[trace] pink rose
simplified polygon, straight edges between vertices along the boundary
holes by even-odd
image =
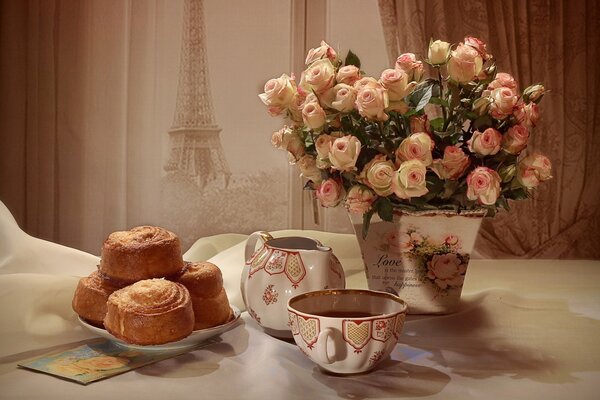
[[[428,278],[434,280],[436,285],[442,289],[445,289],[449,286],[460,287],[464,281],[464,275],[468,266],[454,253],[448,253],[446,254],[437,254],[433,256],[431,260],[427,262],[427,266],[428,270],[427,274]]]
[[[475,79],[479,75],[482,70],[483,64],[482,58],[477,50],[470,46],[460,43],[455,50],[451,52],[451,57],[448,62],[448,72],[451,79],[458,83],[462,84],[467,83]]]
[[[539,183],[548,180],[552,178],[551,173],[552,166],[550,161],[546,156],[539,154],[530,154],[519,162],[517,168],[517,180],[525,187],[531,189],[537,187]]]
[[[432,169],[440,178],[455,180],[461,177],[470,164],[470,159],[459,146],[445,146],[443,159],[439,159],[433,160]]]
[[[529,135],[529,130],[525,126],[521,125],[515,125],[508,129],[507,133],[504,135],[502,143],[502,148],[507,152],[511,154],[518,154],[527,146]]]
[[[459,247],[460,241],[460,240],[456,235],[450,234],[444,239],[444,244],[451,247]]]
[[[259,97],[264,104],[268,106],[271,114],[275,114],[280,113],[292,103],[296,90],[296,86],[293,77],[283,74],[278,78],[268,80],[264,87],[264,93],[260,94]]]
[[[411,53],[404,53],[398,57],[395,65],[395,69],[403,70],[407,75],[409,81],[416,81],[418,82],[422,79],[424,71],[423,63],[421,61],[417,61],[415,54]]]
[[[526,104],[521,102],[517,106],[515,110],[514,114],[516,118],[519,123],[524,125],[529,128],[535,127],[535,126],[539,120],[539,109],[537,104],[532,102]]]
[[[304,155],[299,159],[297,164],[301,172],[301,175],[308,180],[312,181],[315,184],[319,184],[322,182],[322,178],[321,171],[317,168],[316,163],[316,159],[312,156],[308,155]]]
[[[408,95],[412,93],[417,84],[416,82],[410,82],[407,73],[399,69],[387,69],[382,72],[380,80],[381,85],[387,89],[388,95],[390,101],[399,101]]]
[[[509,73],[499,72],[493,81],[489,83],[487,90],[492,91],[499,88],[507,88],[512,90],[513,94],[517,95],[517,83],[513,77]]]
[[[344,188],[340,183],[335,180],[330,178],[323,182],[321,184],[316,191],[316,196],[320,203],[324,207],[334,207],[338,205],[342,200],[344,196]]]
[[[355,82],[353,86],[357,92],[367,87],[376,88],[380,88],[382,87],[379,81],[372,77],[364,77]]]
[[[347,113],[353,110],[355,106],[356,98],[356,91],[353,87],[346,84],[341,83],[333,87],[329,93],[328,91],[328,96],[331,100],[330,107],[340,112]]]
[[[358,89],[357,97],[355,104],[361,116],[372,120],[385,121],[390,117],[383,111],[389,106],[388,92],[383,86],[378,83],[374,84],[372,82],[366,81],[365,85]],[[356,83],[355,86],[361,82],[364,78]]]
[[[482,58],[483,60],[487,60],[491,58],[491,57],[492,56],[487,53],[487,48],[486,43],[479,39],[474,37],[465,37],[464,42],[464,44],[473,48],[477,51]]]
[[[352,85],[360,79],[360,72],[359,68],[353,65],[341,66],[337,73],[336,77],[337,83],[343,83],[348,85]]]
[[[392,186],[392,178],[395,172],[395,168],[392,162],[386,158],[386,156],[382,154],[378,154],[366,164],[360,175],[360,179],[368,186],[375,191],[376,194],[380,196],[387,196],[393,193]]]
[[[407,233],[400,233],[396,231],[391,231],[384,234],[383,239],[388,245],[389,251],[396,253],[404,253],[409,252],[414,249],[414,244],[412,243],[411,236]]]
[[[501,148],[502,138],[502,134],[498,131],[492,128],[488,128],[483,132],[475,131],[472,136],[467,142],[469,150],[474,153],[485,156],[497,154]]]
[[[306,104],[302,110],[302,114],[304,123],[313,130],[321,128],[325,124],[326,120],[326,114],[322,107],[318,103],[314,102],[312,103]]]
[[[486,167],[476,167],[467,177],[467,198],[470,200],[477,200],[480,204],[487,205],[494,205],[500,194],[500,177],[496,171]]]
[[[425,166],[429,166],[432,162],[432,151],[434,144],[429,134],[422,132],[412,134],[401,142],[395,153],[396,155],[398,165],[401,161],[416,160],[420,160]]]
[[[316,93],[323,93],[334,86],[335,68],[328,58],[318,60],[313,63],[304,71],[303,78],[306,85]]]
[[[305,64],[308,65],[318,60],[326,58],[333,62],[337,60],[337,54],[335,50],[325,42],[321,40],[321,45],[318,47],[310,49],[305,60]]]
[[[363,214],[367,212],[371,209],[372,205],[375,200],[377,196],[369,189],[363,186],[359,185],[353,185],[350,189],[346,198],[345,205],[346,209],[351,213],[358,214]]]
[[[393,176],[392,185],[392,189],[397,196],[402,199],[408,199],[414,197],[418,197],[422,196],[428,192],[426,185],[426,166],[419,160],[415,159],[403,162]]]
[[[490,95],[491,102],[489,106],[489,112],[492,117],[498,119],[503,119],[512,114],[518,99],[511,89],[505,87],[501,87],[493,90]]]
[[[294,163],[300,159],[305,153],[305,148],[303,140],[300,137],[297,132],[288,127],[284,127],[280,132],[282,132],[281,148],[289,152],[289,156],[290,162]]]
[[[350,171],[356,169],[355,165],[361,148],[361,144],[357,137],[347,135],[336,139],[330,144],[329,159],[333,168],[342,171]]]
[[[414,115],[410,117],[410,130],[412,133],[416,133],[421,132],[431,133],[430,126],[427,115],[416,116]]]

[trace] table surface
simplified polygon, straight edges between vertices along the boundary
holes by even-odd
[[[79,277],[87,275],[96,268],[98,257],[27,236],[0,201],[0,371],[0,399],[97,399],[135,397],[143,399],[185,398],[204,399],[375,399],[398,398],[441,399],[598,399],[600,386],[600,261],[471,260],[465,282],[460,310],[454,314],[439,316],[409,316],[398,344],[390,357],[371,373],[342,377],[324,374],[292,343],[270,337],[244,312],[240,325],[220,336],[220,342],[86,386],[16,367],[18,363],[95,337],[80,326],[70,304]],[[223,270],[224,284],[232,304],[242,308],[239,285],[245,235],[228,234],[199,239],[184,255],[185,260],[211,260]],[[354,236],[310,231],[281,231],[273,235],[305,234],[331,246],[344,266],[347,288],[366,287],[358,245]]]
[[[494,261],[472,260],[465,284],[461,309],[454,314],[442,316],[409,316],[399,343],[390,358],[369,374],[341,377],[324,374],[292,344],[269,336],[244,312],[242,324],[222,335],[218,343],[105,380],[84,386],[50,376],[16,368],[16,362],[42,354],[50,349],[41,349],[5,356],[0,359],[0,398],[79,398],[92,399],[134,393],[136,397],[148,399],[169,398],[223,399],[336,398],[358,399],[377,398],[509,399],[532,398],[557,399],[597,399],[600,386],[600,261]]]

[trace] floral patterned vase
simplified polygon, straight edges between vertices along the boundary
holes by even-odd
[[[362,216],[350,215],[362,253],[369,289],[394,293],[408,303],[408,313],[413,314],[442,314],[454,312],[458,307],[466,272],[484,212],[472,211],[459,214],[441,211],[417,213],[395,213],[393,222],[382,221],[375,215],[371,221],[366,238],[363,238]]]

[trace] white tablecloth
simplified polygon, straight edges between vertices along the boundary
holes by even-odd
[[[4,206],[0,205],[0,399],[44,399],[55,398],[105,399],[110,397],[152,399],[174,398],[215,399],[259,399],[344,398],[348,399],[389,398],[454,399],[598,399],[600,393],[600,261],[472,261],[466,279],[461,310],[450,316],[409,316],[402,336],[390,359],[370,374],[341,377],[325,375],[292,344],[267,336],[245,312],[242,324],[221,336],[221,342],[105,380],[85,386],[15,367],[18,362],[93,337],[78,325],[70,304],[77,280],[94,269],[99,259],[95,256],[29,237],[20,230]],[[200,240],[184,255],[187,260],[210,259],[223,269],[227,290],[233,303],[242,307],[239,290],[244,235],[221,235]],[[359,251],[353,236],[301,231],[332,246],[347,271],[347,287],[365,287]],[[289,231],[275,233],[285,236]]]

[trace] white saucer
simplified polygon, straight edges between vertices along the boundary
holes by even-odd
[[[79,318],[80,323],[87,329],[101,337],[108,339],[120,346],[129,349],[148,351],[162,351],[181,350],[194,347],[205,341],[229,330],[233,328],[239,322],[241,311],[233,305],[231,306],[232,314],[232,319],[224,324],[215,327],[194,331],[187,337],[181,340],[160,345],[148,345],[148,346],[129,344],[115,337],[104,329],[91,325],[84,320]]]

